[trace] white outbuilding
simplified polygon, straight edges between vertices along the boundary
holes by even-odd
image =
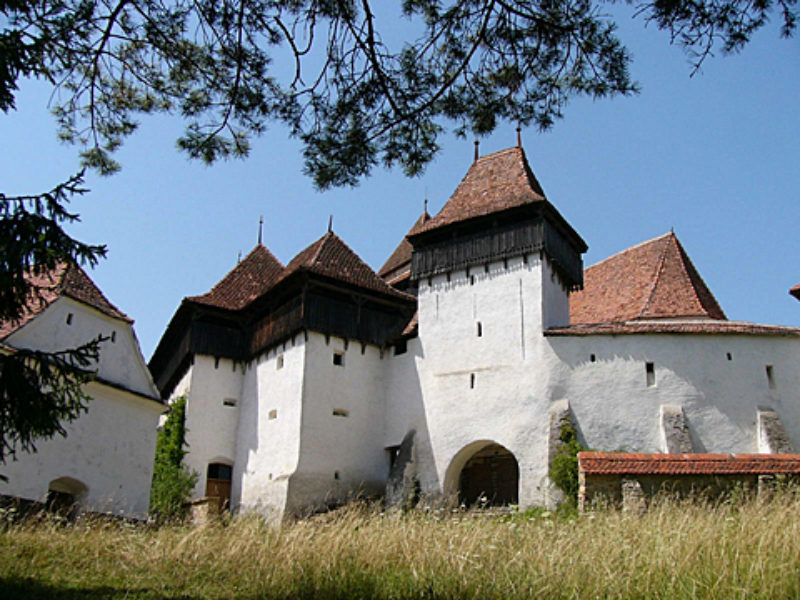
[[[29,279],[38,291],[38,298],[32,298],[19,321],[0,323],[0,339],[4,352],[14,352],[22,349],[56,352],[81,346],[101,335],[107,339],[101,345],[96,378],[86,385],[85,391],[90,398],[86,412],[65,426],[68,435],[34,442],[38,451],[31,454],[19,452],[0,467],[0,472],[8,478],[7,482],[0,481],[0,495],[62,506],[76,504],[80,510],[144,519],[147,515],[159,416],[166,410],[144,361],[130,318],[110,303],[79,265],[65,263],[50,272]]]

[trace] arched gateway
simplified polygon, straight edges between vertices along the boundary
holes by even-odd
[[[517,460],[511,452],[503,446],[492,441],[485,440],[470,444],[464,448],[453,458],[446,475],[446,485],[450,493],[457,494],[459,503],[468,506],[478,505],[487,506],[501,506],[518,503],[519,475],[519,468]]]

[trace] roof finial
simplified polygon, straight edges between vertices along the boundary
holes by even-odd
[[[521,126],[519,123],[516,128],[517,140],[517,147],[520,148],[522,147],[521,138]]]
[[[479,157],[479,140],[476,139],[474,142],[474,160],[477,161]]]
[[[424,214],[427,214],[428,212],[428,200],[427,196],[424,200]]]
[[[237,262],[237,264],[241,262],[242,253],[241,249],[238,253]]]
[[[262,233],[263,219],[263,215],[261,215],[259,221],[258,241],[258,245],[262,243]]]
[[[333,221],[333,217],[332,213],[329,217],[328,229],[328,233],[332,233],[332,225]]]

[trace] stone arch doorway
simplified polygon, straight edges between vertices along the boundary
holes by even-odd
[[[47,509],[54,513],[67,517],[73,517],[78,511],[81,503],[88,493],[88,487],[82,482],[76,479],[68,477],[61,477],[51,481],[48,486],[48,490],[46,500]]]
[[[459,452],[452,461],[446,477],[446,484],[452,494],[457,494],[459,504],[470,506],[505,506],[511,504],[518,504],[519,492],[519,467],[515,456],[504,446],[489,440],[471,443]]]

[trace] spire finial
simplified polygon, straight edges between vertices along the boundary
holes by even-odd
[[[331,213],[329,216],[328,231],[328,233],[332,233],[332,230],[333,216]]]
[[[427,196],[424,200],[424,214],[427,214],[428,212],[428,201]]]
[[[259,221],[258,241],[258,245],[262,243],[262,233],[263,219],[263,215],[261,215]]]
[[[237,264],[241,262],[242,253],[241,249],[238,253],[237,262]]]
[[[479,140],[476,139],[474,142],[474,160],[477,161],[479,157]]]
[[[517,147],[520,148],[522,147],[521,138],[521,127],[519,123],[516,128],[517,140]]]

